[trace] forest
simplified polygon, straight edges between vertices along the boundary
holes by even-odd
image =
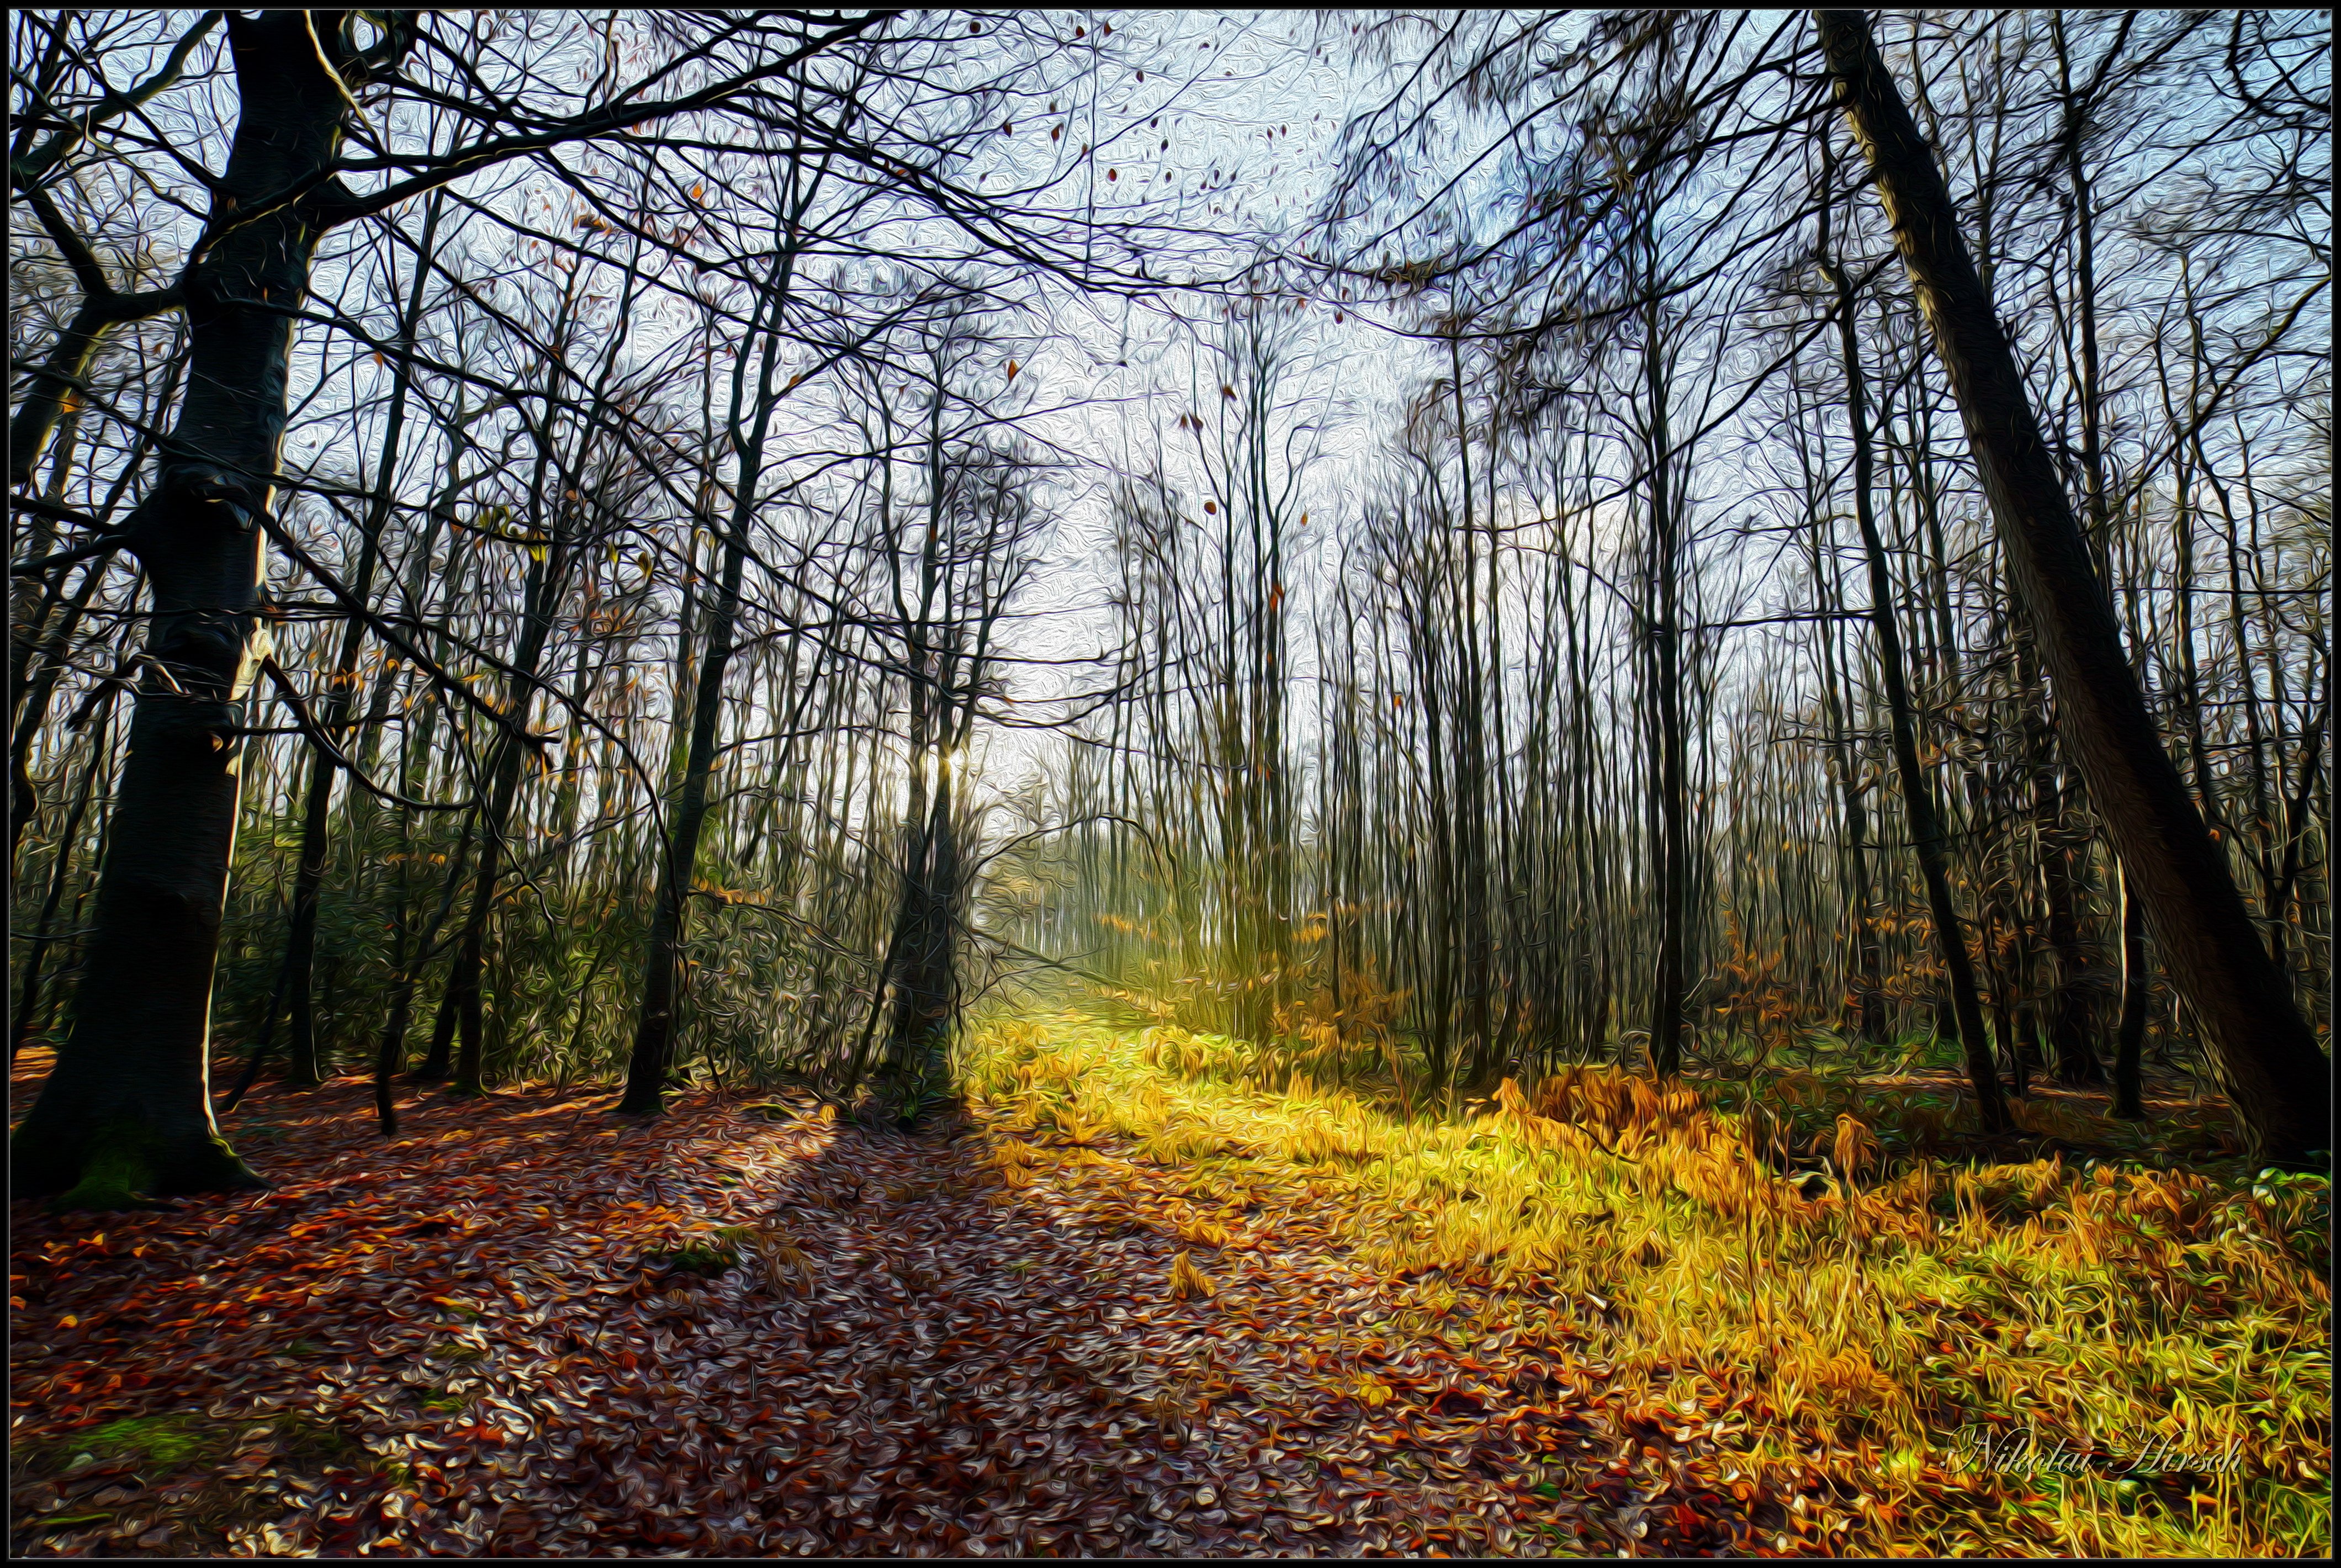
[[[69,11],[12,13],[10,242],[10,1543],[13,1555],[2316,1555],[2330,1551],[2334,698],[2330,17],[2308,11]]]

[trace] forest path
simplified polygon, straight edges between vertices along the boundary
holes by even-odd
[[[615,1122],[605,1092],[406,1096],[401,1137],[385,1144],[372,1127],[368,1088],[347,1080],[307,1092],[268,1085],[224,1130],[278,1184],[270,1192],[155,1212],[57,1217],[15,1204],[12,1272],[17,1552],[649,1554],[1694,1553],[1771,1548],[1777,1509],[1755,1539],[1706,1436],[1609,1406],[1601,1374],[1559,1345],[1390,1323],[1393,1286],[1358,1269],[1309,1217],[1305,1194],[1254,1186],[1199,1232],[1192,1172],[1142,1164],[1109,1146],[1061,1149],[1064,1163],[1001,1171],[970,1128],[909,1135],[837,1124],[817,1107],[696,1093],[650,1125]],[[740,1265],[703,1276],[658,1261],[728,1226]],[[1208,1277],[1180,1298],[1170,1279],[1181,1252]],[[42,1065],[30,1051],[15,1075],[19,1100]]]

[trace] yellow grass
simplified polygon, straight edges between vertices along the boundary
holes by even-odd
[[[2027,1163],[1963,1168],[1924,1152],[1949,1134],[1952,1110],[1920,1093],[1823,1083],[1813,1074],[1667,1090],[1610,1071],[1571,1070],[1525,1090],[1509,1083],[1477,1113],[1409,1118],[1386,1096],[1322,1084],[1278,1052],[1163,1024],[1131,1034],[1070,1014],[980,1025],[962,1048],[963,1079],[1011,1180],[1109,1137],[1161,1166],[1192,1166],[1198,1194],[1264,1182],[1305,1186],[1374,1267],[1493,1293],[1505,1310],[1586,1333],[1628,1396],[1726,1415],[1752,1475],[1822,1473],[1854,1520],[1854,1548],[1875,1553],[2231,1556],[2322,1553],[2330,1535],[2329,1180]],[[2005,1447],[2027,1433],[2111,1459],[2093,1473],[1991,1468],[1974,1463],[1977,1433]],[[2233,1465],[2119,1473],[2158,1446]],[[1826,1174],[1792,1180],[1777,1170],[1785,1154],[1808,1154]],[[2077,1112],[2027,1105],[2037,1132]],[[1212,1221],[1200,1214],[1186,1239],[1209,1243]],[[1320,1049],[1327,1074],[1356,1074]]]

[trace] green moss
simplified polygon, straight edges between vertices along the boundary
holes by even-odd
[[[153,1414],[119,1418],[95,1428],[72,1432],[52,1440],[27,1444],[22,1457],[36,1471],[66,1469],[85,1459],[132,1462],[151,1477],[197,1464],[218,1463],[237,1449],[244,1433],[274,1443],[284,1456],[297,1463],[328,1463],[346,1456],[352,1441],[334,1423],[298,1414],[281,1414],[256,1423],[234,1420],[222,1421],[192,1412],[164,1412]]]
[[[53,1211],[106,1211],[154,1206],[155,1198],[173,1193],[244,1190],[268,1185],[215,1134],[191,1140],[165,1140],[145,1123],[125,1119],[110,1122],[80,1141],[76,1178],[51,1203]],[[29,1164],[55,1168],[54,1143],[36,1134],[26,1140],[37,1145]],[[28,1157],[20,1151],[16,1168],[20,1178],[25,1177]],[[50,1185],[35,1176],[25,1183],[35,1192]]]
[[[687,1243],[679,1248],[648,1250],[643,1256],[646,1263],[712,1276],[724,1273],[740,1265],[742,1259],[737,1245],[707,1245],[696,1243]]]
[[[131,1459],[146,1465],[174,1467],[201,1457],[219,1443],[218,1430],[184,1413],[116,1420],[76,1439],[79,1447],[100,1459]]]
[[[55,1477],[87,1462],[127,1463],[150,1486],[175,1477],[170,1516],[199,1555],[224,1555],[228,1531],[271,1516],[281,1510],[281,1500],[241,1477],[231,1479],[217,1471],[237,1454],[262,1445],[273,1463],[286,1473],[313,1475],[331,1467],[373,1468],[368,1457],[347,1433],[329,1422],[297,1413],[221,1420],[193,1411],[125,1417],[44,1438],[27,1438],[12,1444],[11,1460],[18,1475]],[[119,1519],[149,1504],[133,1500],[118,1508],[56,1515],[30,1527],[40,1533]]]
[[[147,1206],[145,1189],[152,1184],[152,1168],[143,1151],[126,1143],[107,1143],[85,1160],[79,1183],[52,1201],[53,1210],[116,1210]]]
[[[114,1518],[113,1514],[100,1512],[54,1516],[41,1521],[34,1527],[38,1533],[48,1533],[89,1523],[104,1522]]]

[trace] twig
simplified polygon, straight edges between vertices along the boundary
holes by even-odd
[[[308,712],[305,704],[285,673],[272,655],[264,659],[261,665],[296,719],[299,730],[330,764],[348,774],[352,781],[377,797],[409,809],[427,811],[458,811],[470,809],[474,802],[433,803],[416,800],[376,784],[326,736],[322,728]]]

